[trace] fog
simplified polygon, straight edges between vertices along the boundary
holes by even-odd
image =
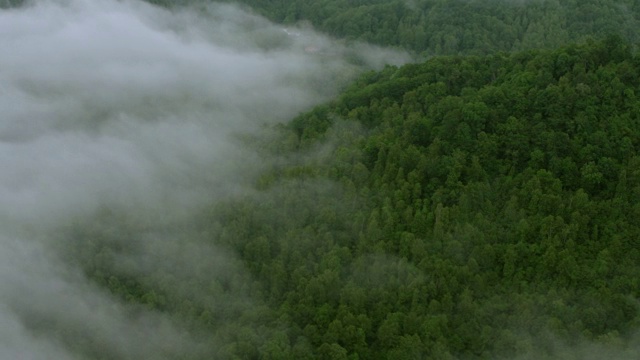
[[[135,251],[116,261],[123,271],[152,275],[160,266],[183,269],[175,274],[178,280],[188,278],[195,272],[209,271],[214,276],[242,270],[223,250],[188,243],[182,231],[201,207],[246,191],[254,176],[266,164],[243,138],[260,133],[265,126],[286,121],[296,114],[334,96],[339,87],[365,67],[377,67],[389,62],[407,61],[404,55],[361,44],[348,47],[305,29],[285,29],[235,7],[219,5],[170,11],[141,2],[97,0],[32,1],[19,8],[0,9],[0,192],[0,354],[7,359],[71,359],[91,357],[91,351],[117,359],[169,358],[202,352],[198,339],[160,312],[133,308],[90,281],[71,259],[74,254],[63,230],[78,224],[88,229],[115,227],[116,238],[121,229],[105,220],[104,211],[118,213],[134,228],[123,241],[135,242]],[[68,340],[77,336],[87,343],[76,346]],[[194,302],[206,301],[191,293]]]

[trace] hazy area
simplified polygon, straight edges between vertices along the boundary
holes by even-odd
[[[151,274],[160,265],[183,269],[185,279],[204,261],[206,272],[236,266],[216,249],[179,244],[193,211],[220,198],[241,192],[260,166],[256,154],[242,144],[243,135],[257,132],[266,124],[286,121],[297,113],[332,96],[341,84],[364,65],[376,67],[386,62],[402,62],[404,56],[362,45],[350,50],[308,30],[282,28],[231,6],[214,6],[196,11],[171,12],[138,2],[63,0],[59,1],[33,1],[20,8],[0,11],[0,229],[0,354],[6,359],[74,359],[80,355],[63,340],[78,332],[97,349],[105,349],[118,359],[167,358],[198,351],[198,342],[161,313],[138,311],[131,317],[131,308],[85,279],[81,271],[67,263],[58,230],[77,223],[100,227],[100,212],[116,211],[138,230],[128,232],[137,245],[139,257],[121,259],[123,271]]]

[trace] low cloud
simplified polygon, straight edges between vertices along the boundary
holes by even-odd
[[[203,256],[217,265],[204,266],[204,271],[218,272],[243,271],[217,249],[192,244],[176,250],[176,236],[167,236],[167,227],[188,228],[188,220],[199,207],[243,191],[263,165],[254,151],[244,145],[239,134],[256,134],[265,125],[284,121],[335,94],[344,81],[360,71],[360,67],[347,59],[355,53],[360,63],[375,66],[408,60],[404,55],[365,45],[349,47],[302,28],[296,37],[264,19],[228,5],[211,5],[194,10],[185,8],[171,11],[135,1],[43,0],[0,11],[0,168],[0,352],[9,358],[32,359],[76,359],[101,350],[101,356],[123,359],[174,358],[179,354],[204,352],[179,324],[155,311],[132,308],[90,281],[60,253],[59,230],[77,222],[89,228],[101,220],[95,214],[106,208],[116,210],[140,227],[132,234],[139,250],[117,261],[122,271],[141,274],[157,271],[159,257],[176,255],[166,263],[184,269],[182,278],[202,270]],[[76,333],[81,340],[78,349],[67,341]]]

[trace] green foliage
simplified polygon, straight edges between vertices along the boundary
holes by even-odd
[[[318,29],[331,35],[351,40],[359,40],[387,46],[396,46],[426,55],[489,54],[498,51],[516,51],[535,48],[553,48],[572,42],[581,42],[591,37],[600,38],[608,34],[618,34],[634,43],[640,40],[638,29],[640,17],[640,8],[636,1],[620,0],[594,0],[572,1],[543,0],[521,1],[493,0],[395,0],[391,1],[373,0],[352,1],[342,0],[328,0],[314,1],[296,0],[280,1],[240,0],[245,4],[271,19],[281,23],[292,24],[302,21],[309,21]]]
[[[264,300],[291,323],[290,342],[304,335],[314,356],[337,358],[495,358],[525,355],[536,349],[544,357],[561,357],[562,349],[547,346],[549,331],[568,344],[585,340],[600,342],[610,338],[623,348],[640,320],[636,299],[639,294],[637,203],[640,198],[638,105],[634,97],[639,85],[635,77],[620,77],[637,71],[640,63],[620,37],[610,37],[605,41],[555,50],[475,57],[445,57],[365,75],[333,103],[299,116],[283,132],[284,139],[294,135],[299,139],[291,151],[313,153],[323,141],[332,144],[331,155],[309,156],[307,163],[274,168],[263,197],[238,205],[224,204],[223,228],[243,230],[221,244],[234,249],[266,290]]]
[[[640,104],[638,100],[640,61],[620,37],[610,37],[603,41],[571,46],[552,51],[541,50],[485,56],[451,56],[366,74],[335,101],[321,106],[276,129],[282,136],[255,145],[273,166],[256,180],[255,192],[210,206],[190,229],[167,230],[172,250],[155,254],[136,240],[147,231],[133,221],[108,212],[97,215],[94,227],[73,226],[63,233],[75,250],[69,257],[88,277],[125,302],[168,313],[192,332],[211,340],[205,355],[195,354],[189,358],[358,359],[493,359],[535,355],[544,358],[563,358],[567,352],[556,343],[577,344],[584,340],[637,356],[629,344],[639,323],[640,262]],[[152,275],[134,271],[122,260],[142,254],[162,263]],[[214,249],[218,257],[201,255],[201,249]]]

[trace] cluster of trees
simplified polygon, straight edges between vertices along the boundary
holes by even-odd
[[[365,74],[336,99],[273,129],[278,135],[249,141],[268,163],[276,164],[256,180],[254,192],[212,205],[190,224],[176,229],[169,224],[162,235],[152,234],[135,220],[111,210],[96,214],[95,221],[68,225],[59,233],[62,258],[83,270],[88,278],[132,306],[131,317],[149,310],[163,312],[190,331],[202,346],[185,350],[184,359],[236,358],[309,359],[485,359],[528,357],[569,359],[583,343],[609,352],[610,357],[640,358],[634,335],[640,324],[640,153],[640,56],[634,55],[640,9],[637,1],[378,0],[266,1],[241,0],[265,16],[288,25],[307,20],[322,31],[347,39],[401,47],[426,56],[443,55],[424,62]],[[116,359],[118,354],[86,335],[45,319],[33,319],[33,328],[57,328],[60,341],[87,358]],[[167,245],[148,248],[144,239],[148,237],[171,238]],[[150,0],[165,5],[187,4],[191,1]],[[553,50],[534,50],[575,42],[583,42]],[[601,41],[589,40],[610,33],[620,34]],[[0,6],[14,6],[22,1],[6,0]],[[154,264],[145,270],[139,259]]]
[[[632,340],[640,322],[640,222],[640,97],[640,57],[633,55],[629,44],[616,36],[603,41],[560,48],[484,56],[451,56],[366,74],[335,101],[318,107],[277,128],[278,137],[252,142],[274,166],[256,181],[255,193],[210,206],[194,223],[189,243],[205,244],[234,255],[222,271],[216,261],[202,261],[191,274],[181,276],[174,263],[149,276],[132,277],[118,270],[117,259],[135,250],[122,231],[138,231],[124,219],[105,214],[94,228],[71,227],[65,238],[75,240],[71,257],[97,282],[129,302],[168,313],[195,332],[209,335],[212,345],[201,358],[348,359],[395,359],[512,358],[534,354],[539,358],[569,358],[584,341],[632,359],[640,356]]]
[[[279,23],[294,25],[306,22],[311,23],[316,29],[339,38],[369,42],[385,46],[399,47],[427,57],[437,55],[483,55],[501,51],[518,51],[539,48],[552,48],[593,38],[598,39],[610,34],[617,34],[634,44],[640,41],[640,4],[634,0],[573,0],[569,1],[547,0],[321,0],[314,1],[298,0],[217,0],[221,2],[241,3],[268,18]],[[216,0],[147,0],[152,3],[167,7],[205,4]],[[0,8],[21,5],[25,0],[0,0]]]
[[[544,0],[519,1],[505,0],[340,0],[307,1],[303,0],[284,1],[240,0],[262,14],[278,22],[293,24],[303,21],[309,21],[318,29],[334,36],[348,39],[365,41],[387,46],[398,46],[424,55],[487,54],[497,51],[510,51],[554,47],[572,42],[578,42],[590,37],[598,38],[613,33],[619,34],[633,42],[640,40],[637,29],[640,24],[640,5],[634,0],[594,0],[572,1]]]

